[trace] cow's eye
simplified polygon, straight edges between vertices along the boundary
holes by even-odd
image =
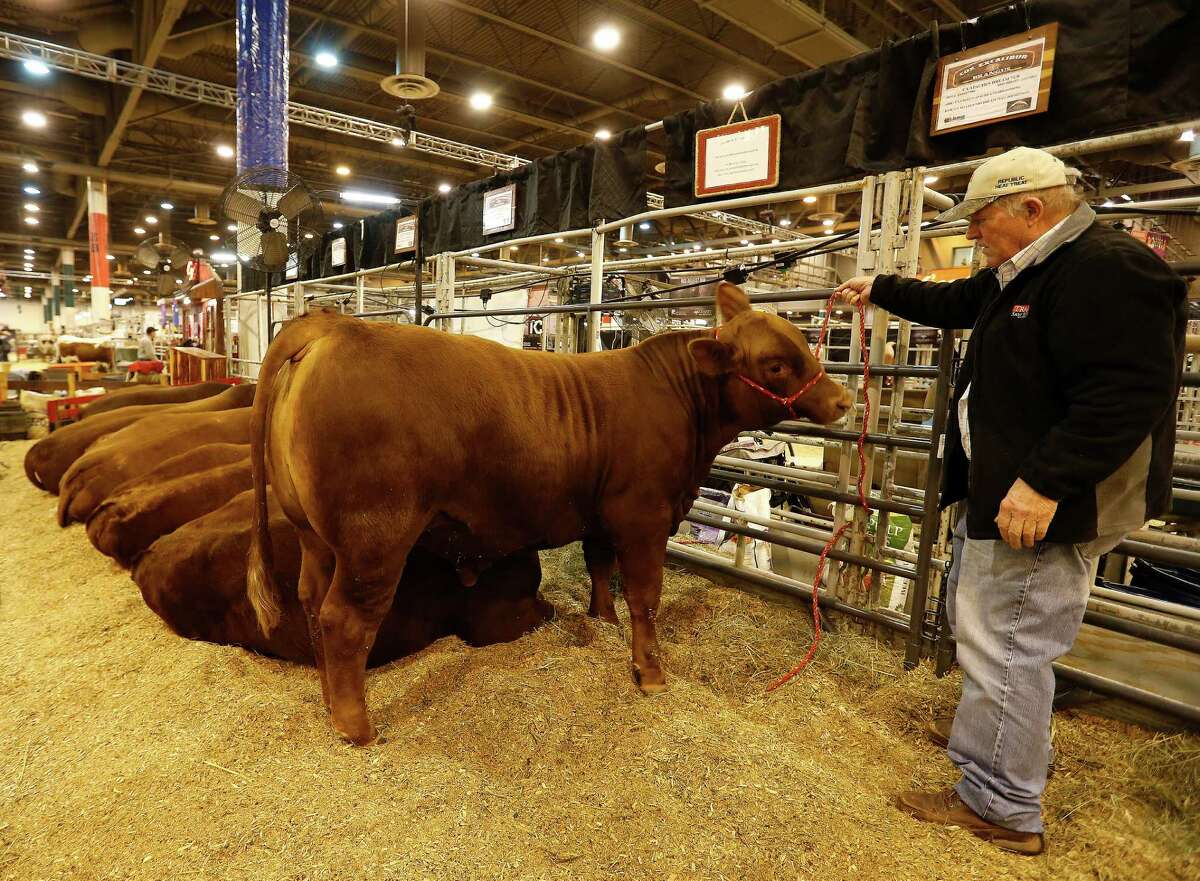
[[[767,371],[769,375],[777,377],[782,375],[784,372],[784,365],[778,362],[775,362],[768,366]]]

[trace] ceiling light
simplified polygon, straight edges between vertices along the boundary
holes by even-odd
[[[23,192],[29,195],[40,195],[41,193],[40,189],[35,186],[29,184],[23,185]]]
[[[310,232],[306,232],[305,234],[304,232],[304,238],[308,240],[309,240],[313,239],[314,235]]]
[[[789,227],[792,222],[790,218],[782,218],[779,222],[780,227]]]
[[[629,249],[626,247],[620,247],[619,246],[618,251],[622,253],[626,253]]]
[[[38,165],[32,161],[27,161],[23,163],[22,167],[25,172],[29,174],[36,174],[40,171]]]
[[[406,141],[403,137],[397,136],[392,137],[390,142],[393,147],[402,148],[406,146]]]
[[[827,228],[823,231],[825,235],[833,235],[835,232],[835,230],[831,228]]]
[[[28,286],[24,286],[24,291],[26,294],[31,293],[32,289],[32,287]]]
[[[643,230],[648,230],[652,227],[650,222],[641,222],[638,227]]]
[[[395,205],[400,201],[397,197],[385,194],[365,192],[363,191],[343,191],[340,195],[343,201],[371,204],[388,205]]]
[[[776,245],[781,244],[781,240],[777,239],[773,239],[771,242],[772,245]]]
[[[818,201],[818,197],[814,195],[805,195],[802,200],[805,204],[813,204]]]
[[[231,232],[237,232],[237,225],[233,223],[227,224],[227,230]]]
[[[827,218],[822,220],[822,225],[826,227],[830,227],[834,226],[835,222],[832,218]]]
[[[233,148],[226,144],[218,144],[215,149],[218,156],[225,159],[233,158],[235,154]]]
[[[114,255],[110,254],[106,254],[106,259],[107,261],[111,261],[115,260],[115,259]]]
[[[234,253],[218,251],[211,254],[211,259],[220,263],[232,263],[236,258]]]
[[[1121,194],[1121,199],[1127,202],[1132,202],[1134,198],[1128,194]]]
[[[611,137],[611,130],[601,128],[595,132],[595,139],[602,141],[608,141]]]
[[[210,234],[209,238],[211,242],[212,241],[219,241],[220,237],[218,235],[214,234]]]
[[[28,73],[37,76],[47,76],[50,72],[50,68],[42,60],[30,58],[24,61],[23,66]]]
[[[348,176],[351,174],[351,170],[348,166],[344,165],[338,165],[335,169],[336,174],[340,176]]]
[[[30,291],[26,291],[24,295],[24,297],[28,299],[33,297]]]
[[[153,225],[158,224],[158,218],[153,215],[147,215],[144,219],[146,223]]]
[[[178,285],[183,285],[183,281],[184,280],[176,278],[178,279],[175,279],[175,283]]]
[[[24,217],[24,222],[28,225],[35,226],[39,224],[38,218],[30,216]]]
[[[542,262],[545,263],[545,262],[549,262],[550,258],[551,257],[546,256],[542,258]]]
[[[554,242],[557,243],[563,243],[564,239],[563,237],[559,236],[554,238]]]
[[[33,264],[27,263],[25,263],[23,269],[24,267],[24,271],[32,271],[34,267]]]
[[[83,275],[82,281],[86,282],[90,282],[92,280],[92,276],[89,274],[84,276]]]
[[[73,293],[79,293],[79,289],[77,287],[73,287],[72,290]]]
[[[473,92],[469,99],[469,103],[472,108],[480,111],[485,110],[491,107],[493,103],[493,99],[490,94],[480,91]]]
[[[337,55],[328,50],[321,50],[314,56],[314,60],[318,66],[328,69],[336,67],[339,62]]]
[[[332,225],[333,229],[338,230],[342,229],[344,225],[341,221],[335,221]]]
[[[743,99],[747,93],[744,87],[741,83],[732,83],[725,86],[722,92],[722,96],[725,100],[736,101]]]
[[[29,256],[35,256],[35,250],[31,248],[27,248],[22,252]]]
[[[146,233],[146,228],[139,226],[133,228],[134,234],[142,235]]]
[[[739,243],[743,246],[748,246],[749,244],[749,240],[745,239],[741,239]]]
[[[584,257],[584,252],[582,251],[578,251],[576,252],[578,257]]]
[[[596,30],[592,36],[592,42],[594,47],[602,51],[610,51],[616,48],[620,44],[621,38],[620,32],[613,25],[603,25]]]
[[[36,213],[40,211],[40,209],[35,203],[29,202],[24,204],[24,209],[32,213]]]
[[[160,202],[160,207],[162,210],[169,211],[173,210],[175,206],[171,202],[167,201]]]
[[[35,110],[25,110],[22,114],[21,118],[23,123],[27,126],[34,128],[44,128],[47,124],[47,117],[39,111]]]
[[[940,178],[936,175],[926,175],[923,180],[924,184],[928,185],[936,183]]]
[[[1193,142],[1195,139],[1195,133],[1194,129],[1188,129],[1180,134],[1179,140],[1185,142]]]
[[[1106,200],[1102,203],[1102,207],[1114,207],[1115,202],[1114,204],[1111,200]]]
[[[449,192],[452,188],[450,183],[444,182],[438,184],[438,188],[437,188],[439,192],[444,194]]]
[[[142,274],[147,275],[147,276],[151,274],[151,271],[148,269],[144,269]]]

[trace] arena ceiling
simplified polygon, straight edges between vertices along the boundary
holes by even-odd
[[[760,0],[423,0],[429,13],[424,42],[426,75],[440,87],[437,96],[416,102],[416,129],[449,139],[531,159],[586,142],[600,130],[619,131],[718,98],[731,83],[748,89],[929,28],[934,21],[959,21],[999,4],[986,0]],[[110,177],[111,250],[119,256],[163,226],[194,247],[210,247],[214,228],[188,224],[198,202],[212,206],[234,172],[234,160],[217,155],[217,146],[234,144],[234,113],[230,110],[53,70],[40,76],[11,59],[0,62],[0,195],[0,260],[9,271],[24,263],[23,248],[35,243],[37,270],[49,270],[58,243],[86,241],[83,182],[90,169],[104,168]],[[230,87],[235,85],[234,1],[230,0],[153,0],[124,4],[97,0],[0,0],[0,30]],[[403,0],[381,4],[365,0],[292,0],[290,98],[308,105],[396,125],[401,101],[382,90],[381,81],[395,72]],[[351,185],[415,198],[490,173],[488,169],[443,157],[380,145],[317,128],[291,127],[290,166],[319,191],[332,194]],[[607,24],[620,34],[619,45],[607,50],[593,44],[596,31]],[[29,109],[44,114],[45,126],[34,129],[23,122]],[[336,66],[322,66],[323,52],[337,57]],[[476,109],[479,94],[490,97],[490,107]],[[22,190],[31,184],[42,191],[34,198]],[[37,226],[25,224],[35,203]],[[39,166],[36,175],[22,169],[29,161]]]

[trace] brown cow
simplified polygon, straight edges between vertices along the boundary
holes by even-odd
[[[186,403],[211,397],[226,391],[230,386],[223,383],[207,382],[181,386],[166,386],[134,387],[118,389],[99,396],[81,409],[80,418],[84,419],[125,407],[145,405]]]
[[[129,426],[100,440],[74,463],[62,478],[58,506],[58,523],[63,527],[74,521],[85,522],[92,513],[118,486],[148,471],[156,464],[194,446],[213,443],[243,444],[248,441],[251,410],[244,407],[227,411],[194,413],[168,412]]]
[[[134,478],[104,500],[87,519],[87,534],[94,547],[127,567],[157,539],[222,506],[236,495],[252,487],[248,445],[210,444],[196,450],[197,455],[208,448],[240,451],[240,459],[166,480]],[[194,457],[190,451],[169,461]]]
[[[268,638],[262,634],[246,592],[246,557],[250,542],[254,497],[248,490],[219,509],[188,524],[155,542],[137,563],[132,574],[147,604],[179,635],[189,638],[243,646],[258,652],[305,664],[314,664],[312,642],[296,590],[302,553],[295,530],[269,494],[269,527],[275,552],[274,576],[282,587],[280,623]],[[386,614],[366,663],[374,667],[418,650],[444,635],[456,634],[473,646],[513,640],[538,627],[554,610],[537,596],[541,572],[536,552],[523,552],[494,565],[474,588],[463,588],[450,565],[424,551],[413,551],[394,605]]]
[[[40,440],[28,449],[24,462],[27,477],[36,486],[57,495],[62,477],[72,465],[97,439],[126,427],[149,415],[163,413],[191,413],[212,412],[247,407],[253,403],[254,385],[240,385],[227,389],[218,395],[181,404],[155,404],[132,406],[101,414],[61,429]]]
[[[453,562],[466,585],[490,564],[523,549],[557,547],[582,538],[593,587],[592,613],[616,621],[608,582],[615,563],[620,563],[631,620],[634,677],[647,694],[666,688],[654,629],[667,540],[690,507],[717,452],[741,431],[769,426],[790,414],[828,423],[841,418],[852,403],[843,388],[826,377],[798,328],[779,316],[753,312],[740,288],[722,283],[715,298],[723,323],[718,336],[707,330],[661,334],[631,349],[576,355],[518,351],[481,338],[443,333],[422,327],[368,323],[326,312],[297,318],[274,340],[263,366],[251,424],[258,525],[249,565],[250,595],[265,633],[271,633],[283,613],[271,581],[271,545],[267,527],[265,487],[270,482],[284,511],[299,530],[303,554],[300,596],[311,619],[323,694],[337,732],[356,745],[375,738],[363,697],[365,659],[416,542]],[[376,364],[373,381],[347,386],[349,365]]]
[[[95,343],[79,341],[71,342],[60,341],[56,345],[56,362],[64,363],[69,359],[82,362],[99,362],[104,363],[111,369],[115,361],[114,353],[115,349],[112,343]]]

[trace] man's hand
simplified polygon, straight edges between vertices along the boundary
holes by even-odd
[[[1019,477],[1014,483],[1001,504],[995,521],[999,529],[1001,537],[1013,549],[1032,548],[1036,542],[1044,539],[1058,506],[1058,502],[1041,495]]]
[[[842,283],[835,291],[835,295],[843,301],[851,305],[856,306],[860,303],[865,306],[870,304],[870,294],[874,277],[860,276],[849,279]]]

